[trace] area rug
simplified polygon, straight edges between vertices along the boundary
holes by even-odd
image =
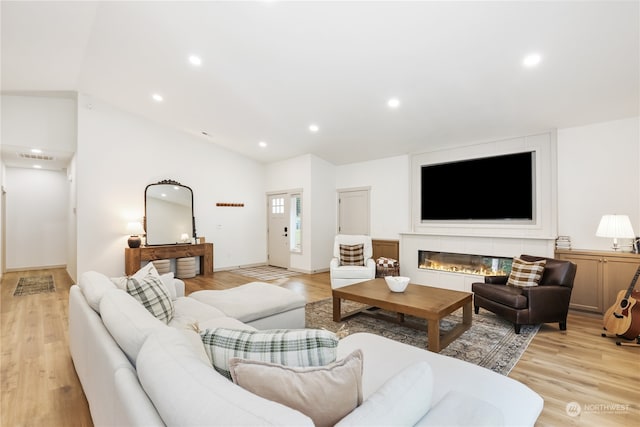
[[[21,277],[19,280],[15,290],[13,296],[20,296],[51,292],[55,292],[55,283],[52,275],[39,275],[41,276]]]
[[[522,326],[520,334],[515,334],[513,324],[491,313],[481,310],[480,314],[473,314],[472,326],[439,353],[473,363],[507,376],[526,349],[541,326]],[[405,320],[424,323],[424,330],[419,330],[397,324],[365,314],[359,314],[338,323],[332,321],[332,298],[306,304],[306,328],[322,328],[335,332],[341,328],[348,334],[367,332],[379,335],[424,349],[427,345],[427,321],[406,315]],[[462,319],[462,308],[443,319],[440,326],[442,332],[447,332],[460,323]],[[342,313],[361,308],[362,304],[342,300]],[[387,315],[384,310],[378,310]]]
[[[240,268],[231,271],[231,272],[245,276],[251,277],[256,279],[265,281],[286,278],[294,276],[300,275],[301,273],[290,271],[284,268],[269,266],[259,266],[255,267]]]

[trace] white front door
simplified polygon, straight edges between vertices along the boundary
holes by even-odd
[[[289,198],[287,194],[272,194],[268,196],[268,204],[267,208],[268,214],[268,264],[274,266],[288,268],[289,264],[290,251],[289,246],[289,234],[292,230],[289,230]]]
[[[369,235],[370,231],[369,220],[369,189],[347,189],[338,191],[339,220],[338,229],[338,234],[363,235]]]

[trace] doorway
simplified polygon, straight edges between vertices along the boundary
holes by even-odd
[[[356,188],[354,189],[346,189],[338,190],[338,234],[363,235],[370,235],[370,188]]]
[[[277,267],[288,268],[290,258],[289,235],[291,231],[289,221],[289,211],[290,207],[289,198],[287,193],[280,193],[278,194],[269,194],[267,198],[268,231],[268,265]]]

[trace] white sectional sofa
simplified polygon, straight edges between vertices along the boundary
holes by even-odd
[[[97,272],[82,273],[79,284],[71,287],[69,301],[69,340],[72,359],[88,401],[94,425],[105,426],[303,425],[313,425],[312,420],[301,412],[249,392],[218,373],[211,365],[198,334],[188,328],[196,321],[201,329],[218,327],[256,330],[252,326],[226,315],[215,307],[184,295],[184,283],[178,280],[165,281],[174,301],[175,314],[169,325],[162,323],[126,292],[116,288],[109,278]],[[517,381],[469,363],[390,340],[373,334],[359,333],[340,339],[337,350],[339,359],[359,348],[363,353],[362,404],[338,423],[345,426],[368,425],[480,425],[533,426],[542,409],[544,401],[538,394]],[[284,316],[274,326],[285,329],[288,317]]]

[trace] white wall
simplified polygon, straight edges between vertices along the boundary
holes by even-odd
[[[67,93],[55,93],[48,96],[39,94],[34,96],[2,95],[1,99],[2,115],[2,144],[18,147],[33,148],[40,148],[51,154],[75,152],[76,143],[76,101],[72,95]],[[14,261],[25,267],[37,267],[45,265],[67,265],[67,269],[74,281],[75,249],[75,226],[72,218],[66,218],[65,223],[66,235],[60,237],[64,250],[60,251],[57,245],[52,246],[42,245],[37,251],[47,250],[52,252],[40,254],[36,259],[26,262],[22,259]],[[51,211],[44,198],[40,207],[40,220],[45,223],[58,222],[57,206]],[[7,213],[5,220],[6,230],[12,230],[22,225],[14,223],[16,219],[23,221],[22,216],[12,217]],[[73,185],[66,181],[66,198],[70,203],[73,192]],[[2,237],[6,245],[4,256],[9,256],[8,232]],[[59,171],[58,175],[64,176],[69,172]],[[65,214],[70,213],[69,206],[65,206]],[[68,254],[66,259],[59,259],[64,254]],[[5,268],[11,268],[8,259]],[[8,203],[5,208],[13,210]],[[23,241],[30,242],[38,240],[29,239]],[[7,184],[6,175],[2,181]],[[24,249],[18,249],[18,253]]]
[[[305,155],[266,165],[266,192],[270,193],[283,191],[302,190],[302,252],[290,254],[290,269],[309,273],[317,271],[328,270],[332,250],[333,238],[335,231],[335,166],[313,155]]]
[[[123,111],[85,95],[80,95],[78,109],[77,190],[77,233],[78,271],[95,270],[114,276],[124,274],[124,249],[127,245],[126,222],[133,220],[140,220],[144,214],[144,190],[146,185],[165,179],[172,179],[192,188],[194,195],[194,211],[197,235],[214,244],[214,268],[226,268],[234,266],[262,263],[266,262],[266,219],[264,199],[264,166],[254,161],[220,148],[204,139],[167,128],[138,116]],[[221,208],[215,206],[216,202],[240,202],[246,205],[242,208]]]
[[[67,271],[75,283],[78,280],[77,271],[77,222],[76,209],[77,205],[76,176],[76,157],[74,155],[67,169],[67,182],[69,190],[69,200],[67,208]]]
[[[6,167],[6,225],[6,269],[12,270],[67,265],[67,212],[69,200],[69,188],[65,171],[54,171]]]
[[[335,182],[336,170],[335,166],[315,156],[311,156],[311,209],[307,212],[311,220],[311,231],[310,235],[312,255],[310,272],[327,271],[332,257],[334,239],[337,228],[336,221],[337,206],[336,201],[336,186]]]
[[[630,217],[636,236],[640,236],[640,117],[626,119],[558,130],[558,234],[570,236],[573,248],[580,249],[611,250],[612,239],[596,237],[595,233],[601,216],[605,214],[626,214]]]
[[[5,189],[6,175],[5,166],[2,160],[2,156],[0,153],[0,215],[2,216],[0,219],[0,279],[1,279],[6,267],[5,257],[6,253],[5,248],[6,241],[5,240],[5,234],[4,229],[6,224],[5,211],[6,206],[4,202],[4,193]]]
[[[401,232],[406,232],[410,230],[410,215],[409,211],[410,201],[410,169],[409,156],[405,155],[388,158],[340,166],[336,168],[336,189],[355,188],[369,186],[371,190],[370,198],[371,220],[371,237],[381,239],[398,239]]]
[[[76,145],[76,101],[69,97],[22,96],[2,95],[1,99],[2,107],[2,144],[32,148],[40,148],[44,150],[74,152]]]

